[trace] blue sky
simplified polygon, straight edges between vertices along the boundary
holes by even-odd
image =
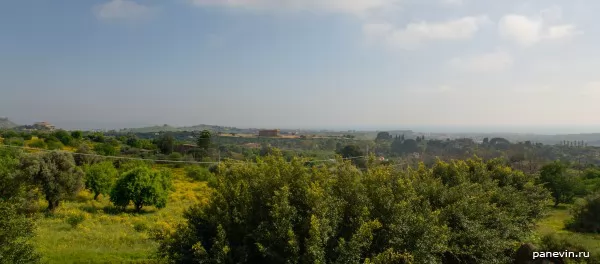
[[[168,123],[174,125],[212,124],[245,127],[318,128],[408,128],[421,126],[506,127],[597,127],[600,123],[600,52],[600,26],[593,10],[600,8],[600,2],[579,0],[498,1],[493,0],[121,0],[68,1],[5,0],[0,3],[0,114],[23,124],[45,120],[67,128],[116,128]]]

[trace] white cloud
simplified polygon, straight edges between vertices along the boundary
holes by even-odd
[[[512,14],[505,15],[500,21],[498,26],[500,36],[505,39],[512,41],[522,46],[527,47],[531,46],[543,40],[547,40],[568,39],[572,37],[583,33],[575,25],[562,23],[562,11],[559,7],[555,6],[541,11],[539,15],[529,17],[524,15]]]
[[[390,24],[366,24],[362,27],[364,33],[370,41],[376,41],[381,42],[392,47],[398,47],[404,49],[412,49],[416,48],[421,44],[427,41],[440,40],[464,40],[471,39],[475,33],[479,31],[485,24],[491,22],[487,16],[471,16],[453,20],[434,23],[422,21],[423,22],[414,22],[409,24],[403,28],[396,28]]]
[[[460,71],[480,73],[493,72],[498,72],[503,71],[509,69],[513,65],[514,61],[513,57],[507,52],[503,51],[494,51],[496,52],[487,53],[469,57],[463,58],[455,58],[450,61],[449,66]]]
[[[193,5],[202,6],[221,6],[238,8],[257,9],[264,9],[268,10],[275,9],[302,10],[319,10],[357,14],[364,14],[370,11],[392,6],[398,4],[399,0],[282,0],[200,0],[189,0]]]
[[[151,17],[156,11],[156,9],[137,3],[133,1],[125,0],[112,0],[104,4],[97,5],[93,9],[94,13],[98,19],[106,21],[123,20],[136,20],[145,19]]]

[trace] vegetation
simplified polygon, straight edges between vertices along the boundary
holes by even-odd
[[[582,191],[582,186],[580,180],[577,176],[567,174],[567,166],[559,162],[554,162],[541,168],[540,177],[541,182],[545,184],[547,188],[551,191],[555,207],[556,207],[561,203],[572,203],[577,193]]]
[[[283,263],[287,261],[309,263],[362,263],[391,258],[401,262],[427,263],[431,262],[459,263],[508,262],[515,243],[528,236],[533,229],[535,221],[541,217],[548,194],[542,187],[534,183],[534,179],[497,163],[485,163],[480,160],[455,161],[451,163],[438,162],[432,169],[422,167],[401,173],[394,173],[389,166],[376,167],[363,174],[348,162],[341,163],[331,168],[309,169],[298,158],[288,164],[280,155],[267,157],[256,164],[227,163],[218,167],[215,193],[207,206],[193,206],[185,215],[187,222],[172,235],[162,238],[159,252],[168,259],[178,263],[195,262],[218,263]]]
[[[48,203],[47,211],[53,212],[58,207],[60,202],[66,198],[76,194],[83,188],[83,172],[81,168],[77,167],[71,154],[56,152],[51,152],[38,155],[31,155],[23,159],[23,169],[31,178],[35,183],[39,185]]]
[[[171,189],[171,174],[167,171],[154,171],[146,167],[139,167],[126,172],[117,182],[110,194],[110,200],[116,206],[125,209],[130,203],[134,204],[136,212],[140,212],[143,206],[154,206],[160,209],[166,206],[168,194]]]
[[[600,233],[600,194],[595,194],[586,198],[583,203],[576,206],[573,211],[573,219],[571,223],[569,223],[569,228],[575,231],[580,232],[596,233]]]
[[[111,162],[103,162],[90,165],[86,165],[84,170],[86,175],[85,178],[85,184],[87,189],[91,191],[94,195],[94,199],[97,200],[100,194],[108,194],[117,178],[118,172],[114,167]]]
[[[0,263],[4,264],[21,263],[39,263],[40,257],[35,251],[30,239],[34,236],[34,226],[32,220],[17,212],[16,205],[0,200]]]
[[[20,233],[2,235],[15,240],[0,240],[0,250],[30,245],[23,263],[40,261],[52,263],[151,263],[208,260],[248,263],[304,262],[339,263],[509,263],[521,244],[531,242],[537,249],[556,251],[591,251],[593,256],[600,256],[597,209],[600,186],[600,149],[578,142],[564,142],[558,145],[545,145],[529,141],[519,142],[497,136],[481,141],[466,138],[444,139],[402,132],[381,132],[368,136],[353,132],[345,137],[305,135],[301,138],[254,138],[243,134],[221,134],[217,140],[210,132],[176,131],[167,133],[31,131],[0,130],[1,142],[14,147],[0,146],[0,203],[6,212],[0,223],[19,226]],[[218,166],[209,164],[220,159],[225,162]],[[201,162],[206,164],[189,166],[186,162]],[[167,160],[154,162],[136,159]],[[31,147],[19,150],[20,145]]]

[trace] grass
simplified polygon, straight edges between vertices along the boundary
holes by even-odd
[[[174,174],[174,181],[175,191],[170,194],[168,203],[166,208],[158,210],[153,207],[144,207],[142,213],[138,214],[132,213],[132,208],[124,212],[117,212],[111,205],[107,197],[100,196],[100,201],[95,201],[91,193],[84,191],[71,201],[64,202],[56,211],[53,216],[40,217],[37,223],[37,233],[35,241],[38,250],[48,263],[157,263],[152,257],[158,245],[150,237],[148,231],[155,228],[166,229],[172,229],[183,220],[182,215],[185,209],[194,204],[207,202],[210,191],[205,182],[196,182],[188,180],[184,175],[183,169],[172,169]],[[73,218],[84,218],[78,224],[72,225]],[[40,201],[40,209],[45,209],[45,203]]]
[[[565,229],[566,222],[571,218],[570,210],[572,205],[561,205],[556,208],[550,205],[550,211],[548,215],[538,223],[537,232],[540,236],[555,233],[557,236],[570,239],[577,242],[591,251],[593,255],[600,254],[600,234],[590,234],[573,232]]]

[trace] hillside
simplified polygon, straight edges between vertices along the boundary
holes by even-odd
[[[0,116],[0,129],[7,128],[13,128],[18,126],[18,125],[11,121],[7,118],[1,118]]]

